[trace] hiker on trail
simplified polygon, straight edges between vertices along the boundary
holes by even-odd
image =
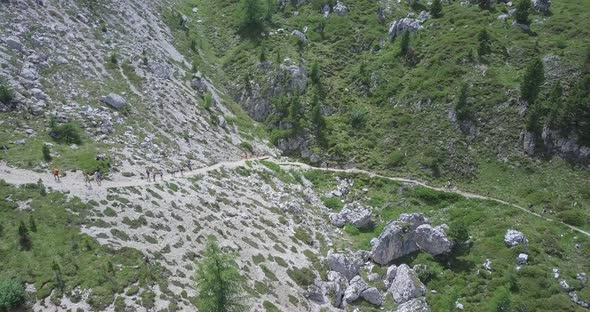
[[[163,174],[164,174],[162,169],[159,170],[159,174],[160,176],[162,182],[163,180]]]
[[[147,182],[150,182],[150,170],[151,169],[147,168],[146,169]]]
[[[87,172],[83,172],[85,183],[85,184],[87,188],[91,188],[91,178],[89,173]]]
[[[102,176],[99,170],[97,170],[96,172],[95,170],[94,177],[96,182],[98,186],[101,186],[101,182]]]
[[[179,169],[182,177],[183,175],[184,177],[184,167],[182,165],[178,168],[181,168]]]
[[[192,163],[190,159],[189,159],[187,164],[189,171],[192,171]]]
[[[54,180],[59,182],[60,180],[61,182],[60,177],[60,172],[58,168],[54,168],[53,171]]]

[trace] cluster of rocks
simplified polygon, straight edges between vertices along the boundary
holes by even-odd
[[[343,208],[339,213],[333,213],[329,215],[330,220],[331,224],[337,227],[342,227],[347,224],[350,224],[357,228],[362,229],[366,229],[370,228],[374,225],[374,221],[372,219],[373,215],[371,209],[365,207],[361,205],[357,202],[346,204]]]
[[[435,256],[450,253],[454,244],[452,240],[447,236],[446,231],[447,226],[443,225],[432,227],[426,217],[421,214],[413,213],[415,214],[402,214],[398,220],[393,221],[388,224],[378,238],[371,240],[372,249],[369,257],[378,264],[385,265],[399,258],[420,250]]]
[[[353,179],[347,178],[337,178],[338,184],[336,189],[331,191],[325,195],[326,198],[339,197],[347,196],[350,192],[353,186],[354,186],[354,182]]]
[[[321,14],[326,18],[330,17],[330,16],[332,12],[339,16],[344,16],[348,13],[348,9],[343,2],[338,0],[334,6],[333,7],[328,3],[324,4],[321,8]]]
[[[426,293],[426,288],[416,273],[417,267],[411,268],[404,263],[399,266],[393,265],[388,268],[385,277],[375,273],[368,274],[368,283],[359,273],[363,270],[371,271],[373,265],[369,260],[369,252],[359,251],[347,255],[339,253],[329,253],[327,259],[329,270],[326,281],[317,280],[306,290],[306,297],[321,304],[330,304],[337,308],[344,308],[360,299],[377,306],[382,306],[386,295],[390,294],[398,305],[398,311],[428,311],[429,309],[424,297]],[[370,285],[381,280],[387,289],[384,294],[379,289]]]
[[[588,278],[586,273],[576,273],[576,280],[580,281],[581,287],[576,288],[570,286],[568,282],[563,278],[561,277],[560,272],[558,268],[553,268],[553,275],[556,280],[558,280],[559,284],[565,292],[567,292],[569,297],[571,301],[580,306],[584,308],[589,309],[590,307],[590,303],[583,300],[578,295],[577,291],[584,288],[588,286]]]
[[[414,17],[413,13],[409,14],[408,17],[392,22],[389,29],[389,36],[390,40],[394,40],[397,37],[404,34],[404,33],[408,32],[412,34],[418,32],[422,28],[422,24],[426,21],[431,17],[429,13],[425,11],[421,11],[417,18]]]

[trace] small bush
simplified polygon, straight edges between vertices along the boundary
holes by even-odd
[[[288,274],[299,286],[304,287],[312,285],[316,277],[316,274],[309,268],[297,268],[293,269],[289,269],[287,272]]]
[[[49,146],[45,145],[43,145],[42,149],[43,159],[47,162],[51,161],[52,159],[50,152]]]
[[[392,168],[398,167],[398,166],[402,165],[404,157],[404,156],[401,152],[397,151],[393,151],[388,157],[387,162],[387,167]]]
[[[0,102],[6,104],[10,103],[14,99],[14,95],[12,89],[7,86],[3,81],[0,81]]]
[[[346,226],[345,224],[344,230],[346,233],[352,236],[355,236],[360,234],[360,230],[356,227],[352,225],[348,224]]]
[[[253,148],[251,144],[247,142],[243,141],[245,142],[240,143],[240,147],[244,150],[248,152],[253,153]]]
[[[469,235],[468,228],[465,224],[463,220],[458,220],[453,222],[452,222],[449,227],[448,233],[451,238],[456,242],[463,242],[468,240],[469,239]]]
[[[308,231],[300,227],[295,230],[295,238],[296,238],[305,243],[309,245],[312,245],[313,243],[313,239]]]
[[[213,100],[212,95],[210,93],[206,93],[204,97],[203,106],[205,110],[210,110],[211,106],[212,108]]]
[[[322,197],[322,201],[326,207],[336,211],[341,211],[344,206],[344,205],[340,200],[338,197],[334,197],[330,198]]]
[[[71,144],[75,144],[79,145],[82,144],[82,139],[81,132],[77,124],[69,122],[61,125],[57,125],[53,122],[52,122],[50,135],[56,142],[60,143]]]
[[[0,280],[0,311],[9,311],[18,306],[25,300],[25,290],[24,286],[22,282],[18,280],[13,279],[11,280]]]

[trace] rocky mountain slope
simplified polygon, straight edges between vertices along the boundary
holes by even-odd
[[[587,4],[569,0],[558,2],[531,0],[531,24],[512,24],[518,4],[499,2],[482,11],[475,1],[442,1],[442,14],[432,11],[433,3],[380,0],[367,1],[91,0],[0,0],[0,310],[67,311],[196,311],[200,301],[195,267],[202,262],[207,236],[216,236],[223,252],[234,255],[243,283],[241,301],[249,311],[585,311],[589,309],[590,195],[584,115],[572,116],[572,99],[584,95],[584,62]],[[533,58],[540,58],[545,76],[536,104],[522,99],[521,76]],[[243,5],[257,4],[255,23],[244,25]],[[103,172],[103,183],[85,182],[85,173]],[[563,97],[554,97],[557,80],[563,85]],[[54,167],[62,170],[59,182],[50,173]],[[553,127],[567,121],[573,125],[565,130]],[[404,55],[400,53],[403,39],[410,42]],[[560,101],[568,104],[558,112],[553,104]],[[480,49],[483,41],[492,47],[488,53]],[[529,119],[542,129],[528,127]],[[480,35],[485,27],[491,39]]]

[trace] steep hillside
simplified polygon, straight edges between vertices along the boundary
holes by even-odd
[[[426,311],[587,311],[590,307],[588,276],[590,245],[590,106],[590,2],[573,0],[469,1],[251,0],[0,0],[0,311],[211,311],[211,302],[241,305],[238,311]],[[226,294],[222,289],[236,290],[233,300],[216,300]]]
[[[384,172],[418,177],[440,185],[451,183],[534,206],[539,211],[544,208],[566,214],[576,214],[580,224],[589,222],[587,199],[589,149],[586,142],[588,125],[587,104],[590,50],[585,39],[588,35],[588,3],[577,1],[559,1],[549,5],[542,0],[528,10],[529,31],[513,24],[518,16],[517,3],[498,2],[487,9],[481,9],[478,3],[442,1],[442,14],[432,17],[430,3],[409,4],[405,1],[297,1],[259,1],[260,23],[244,26],[243,1],[186,0],[167,12],[173,17],[169,24],[178,43],[196,42],[200,51],[190,55],[200,68],[221,83],[255,120],[266,123],[273,143],[286,154],[301,157],[315,164],[358,166]],[[524,82],[527,69],[541,62],[542,72]],[[407,52],[401,52],[406,30],[409,35]],[[532,90],[520,92],[523,85],[534,86]],[[184,18],[188,21],[181,25],[176,21]]]

